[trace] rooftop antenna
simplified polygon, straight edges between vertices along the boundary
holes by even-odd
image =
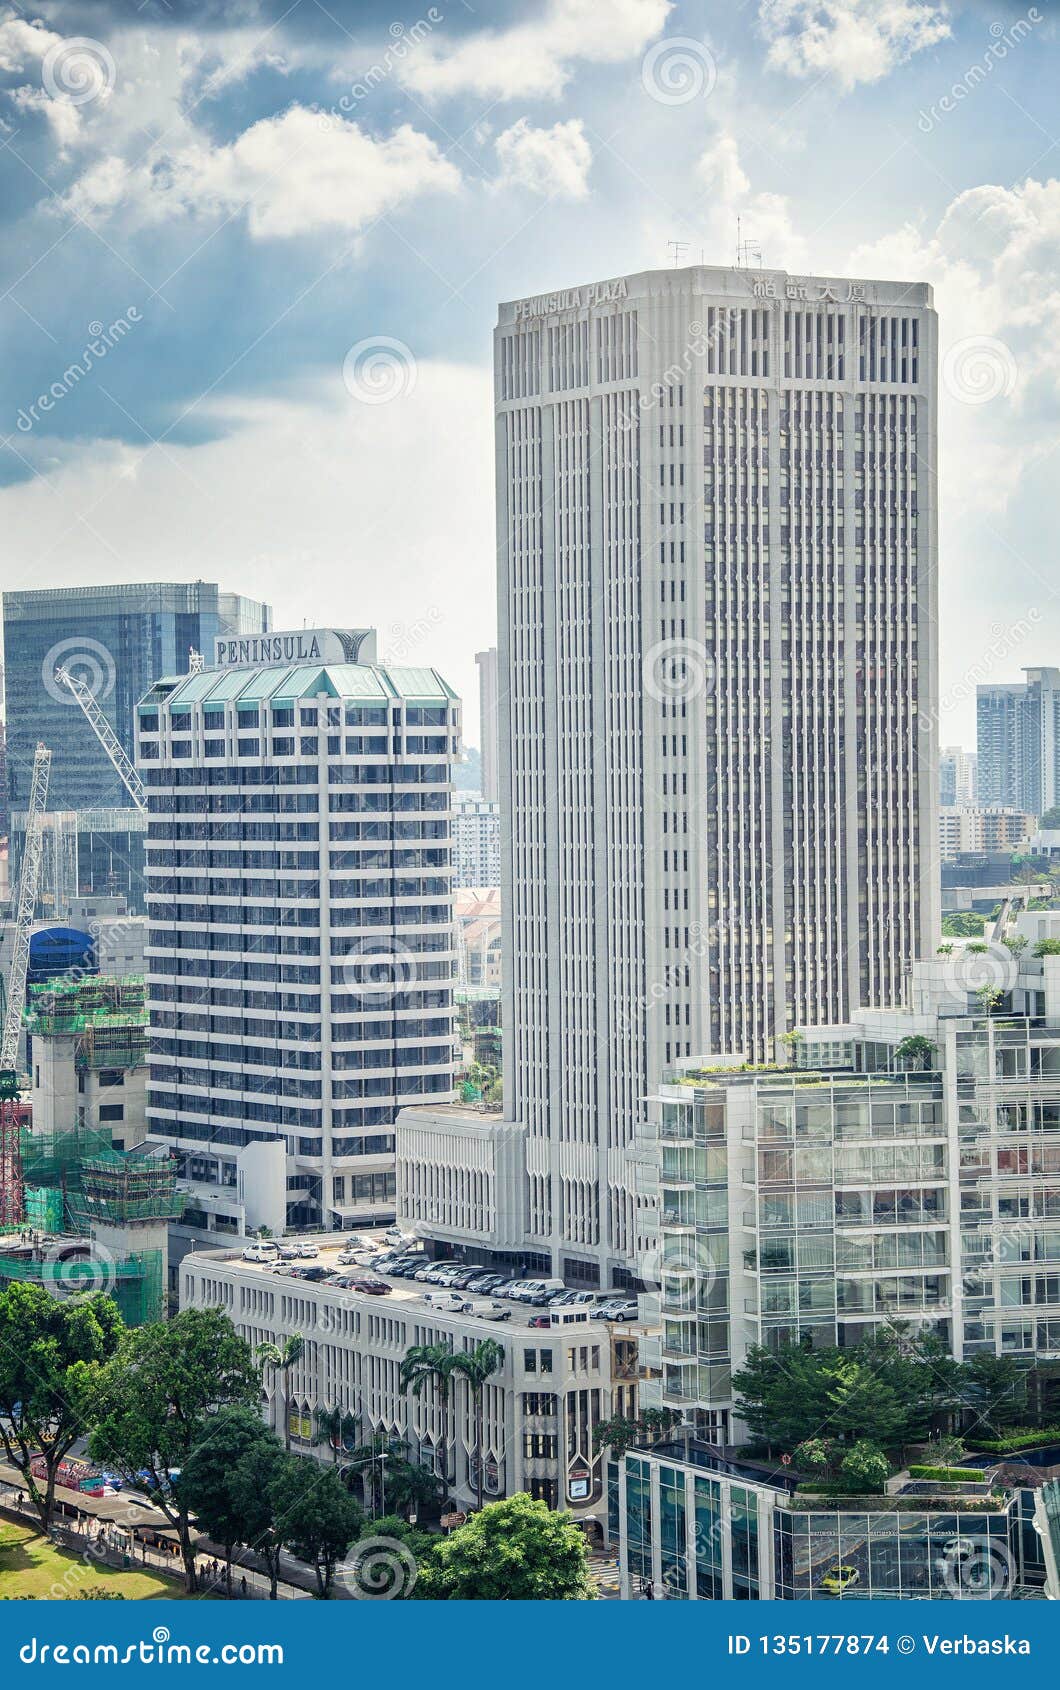
[[[746,269],[755,266],[762,269],[762,255],[760,242],[753,238],[742,239],[742,220],[738,215],[737,220],[737,241],[736,268]]]
[[[204,654],[189,646],[189,674],[202,672],[205,666]]]
[[[675,268],[679,266],[684,252],[687,251],[689,242],[671,239],[667,243],[672,255],[673,264]]]

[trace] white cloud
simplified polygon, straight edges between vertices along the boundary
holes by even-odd
[[[880,80],[920,51],[936,44],[950,34],[946,7],[923,0],[760,0],[759,19],[763,34],[769,43],[768,64],[798,78],[833,76],[844,90]]]
[[[44,90],[25,85],[9,91],[9,97],[17,110],[23,113],[34,113],[43,117],[50,127],[58,145],[60,157],[65,157],[81,137],[83,127],[81,109],[68,99],[51,97]]]
[[[402,68],[402,79],[414,90],[426,96],[445,96],[463,93],[501,100],[523,97],[559,97],[569,81],[576,63],[615,64],[636,57],[661,30],[672,8],[672,0],[549,0],[537,18],[502,30],[475,32],[449,47],[437,36],[424,43]]]
[[[588,177],[593,154],[580,119],[557,123],[548,129],[533,128],[524,117],[497,137],[495,148],[501,167],[500,184],[522,186],[542,195],[576,199],[584,199],[588,192]]]
[[[295,105],[279,116],[259,120],[230,144],[213,148],[200,139],[131,167],[115,156],[103,159],[76,182],[62,203],[71,210],[85,217],[127,206],[136,220],[151,223],[180,214],[227,216],[245,210],[251,234],[258,239],[287,237],[335,228],[354,233],[372,219],[423,192],[454,192],[461,178],[430,138],[406,125],[382,140],[371,137],[352,122]]]
[[[785,196],[769,192],[753,192],[750,180],[741,163],[737,143],[731,133],[722,131],[700,157],[695,171],[707,191],[702,208],[703,223],[712,252],[719,254],[735,251],[737,218],[741,219],[744,238],[758,243],[766,267],[800,269],[807,264],[806,242],[794,227],[790,203]]]
[[[49,30],[41,23],[29,22],[17,17],[8,17],[0,20],[0,72],[8,74],[23,74],[30,65],[39,64],[50,49],[59,45],[64,37]]]
[[[343,387],[341,365],[298,398],[205,402],[200,413],[226,430],[224,437],[191,447],[167,440],[161,448],[89,439],[73,442],[19,435],[19,447],[46,471],[49,483],[34,479],[0,490],[0,516],[11,566],[5,570],[5,587],[185,579],[191,557],[195,574],[272,603],[277,627],[328,624],[377,627],[380,652],[409,663],[435,665],[464,698],[469,740],[476,743],[478,691],[474,652],[496,643],[491,384],[487,369],[420,360],[415,387],[387,404],[359,404]],[[414,467],[416,497],[408,496]]]

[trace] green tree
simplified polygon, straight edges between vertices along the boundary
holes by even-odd
[[[290,1412],[288,1398],[288,1374],[302,1357],[305,1349],[304,1337],[299,1334],[289,1334],[280,1346],[270,1340],[259,1345],[256,1352],[263,1376],[267,1370],[271,1372],[274,1394],[276,1389],[277,1374],[282,1378],[282,1396],[284,1415],[283,1439],[285,1450],[290,1450]],[[275,1423],[275,1405],[273,1406],[273,1418]]]
[[[360,1424],[359,1417],[337,1406],[331,1410],[318,1408],[315,1415],[317,1427],[318,1441],[323,1440],[327,1441],[332,1452],[333,1460],[337,1463],[345,1441],[354,1437]]]
[[[237,1544],[252,1542],[243,1489],[235,1482],[242,1462],[249,1457],[257,1471],[266,1463],[268,1446],[279,1448],[279,1442],[255,1411],[241,1406],[223,1409],[211,1419],[206,1435],[192,1450],[180,1478],[181,1493],[199,1528],[224,1548],[226,1593],[231,1597],[232,1554]]]
[[[606,1422],[597,1423],[593,1435],[594,1449],[610,1449],[613,1459],[618,1460],[630,1448],[636,1445],[652,1445],[666,1437],[681,1420],[680,1411],[668,1408],[643,1410],[636,1419],[618,1416]]]
[[[787,1047],[790,1066],[797,1067],[799,1046],[805,1042],[805,1036],[800,1030],[796,1029],[780,1035],[779,1042]]]
[[[453,1353],[449,1345],[441,1343],[410,1345],[402,1360],[399,1373],[399,1386],[404,1391],[411,1391],[412,1397],[419,1398],[427,1388],[434,1389],[440,1407],[444,1441],[447,1453],[451,1445],[449,1414],[451,1391],[450,1359]]]
[[[551,1511],[544,1502],[522,1493],[486,1506],[437,1546],[421,1570],[415,1589],[416,1598],[430,1600],[590,1600],[596,1595],[589,1576],[586,1542],[583,1533],[568,1515]]]
[[[891,1471],[891,1466],[884,1452],[869,1439],[863,1438],[857,1440],[840,1461],[840,1474],[855,1492],[866,1495],[882,1493]]]
[[[971,910],[946,912],[942,917],[942,933],[944,937],[979,937],[984,933],[986,917],[979,913]]]
[[[965,1362],[961,1370],[965,1406],[973,1411],[975,1428],[997,1428],[1022,1423],[1026,1414],[1028,1399],[1028,1373],[1024,1365],[1014,1356],[997,1356],[987,1353],[976,1353]]]
[[[343,1483],[334,1467],[323,1466],[310,1457],[286,1456],[271,1488],[271,1498],[282,1542],[295,1556],[314,1567],[319,1599],[329,1598],[335,1569],[360,1533],[364,1522],[363,1511]]]
[[[218,1413],[227,1406],[258,1406],[261,1381],[250,1349],[220,1309],[187,1308],[169,1321],[155,1322],[125,1333],[116,1354],[93,1374],[96,1423],[88,1441],[92,1457],[116,1466],[130,1481],[137,1482],[142,1471],[150,1475],[151,1495],[178,1534],[188,1591],[195,1591],[197,1584],[188,1504],[179,1478],[170,1478],[170,1469],[183,1469]]]
[[[1039,825],[1042,830],[1049,830],[1060,829],[1060,807],[1055,806],[1046,810],[1040,819]]]
[[[827,1412],[825,1422],[832,1434],[854,1440],[868,1438],[874,1443],[885,1443],[900,1435],[904,1424],[903,1408],[888,1380],[859,1356],[857,1352],[830,1351],[825,1354],[823,1367],[826,1383]]]
[[[1033,953],[1034,958],[1042,958],[1056,955],[1060,955],[1060,939],[1048,938],[1038,942],[1035,946]]]
[[[477,1504],[480,1511],[483,1507],[485,1467],[483,1399],[485,1385],[502,1364],[504,1352],[501,1344],[492,1338],[477,1341],[470,1351],[451,1351],[443,1366],[448,1379],[459,1377],[463,1379],[471,1399],[475,1436],[477,1488]]]
[[[116,1353],[125,1326],[113,1299],[101,1292],[60,1302],[41,1285],[15,1282],[0,1292],[0,1436],[8,1462],[19,1472],[45,1532],[49,1529],[54,1509],[58,1467],[84,1430],[92,1372]],[[35,1456],[45,1468],[40,1479],[31,1471]]]
[[[393,1455],[386,1463],[385,1493],[387,1505],[407,1513],[435,1507],[445,1498],[446,1485],[437,1473],[430,1467]]]
[[[282,1472],[286,1463],[294,1458],[287,1456],[275,1434],[267,1429],[268,1441],[245,1453],[234,1465],[229,1484],[232,1506],[238,1519],[242,1522],[243,1542],[264,1559],[270,1582],[270,1599],[276,1600],[283,1541],[282,1517],[276,1505],[283,1500],[280,1491]]]
[[[1016,934],[1012,936],[1003,938],[1002,943],[1017,960],[1021,957],[1029,943],[1027,935]]]
[[[836,1440],[817,1437],[806,1439],[796,1447],[792,1453],[792,1461],[797,1471],[811,1473],[826,1477],[833,1477],[842,1456],[842,1447]]]
[[[924,1070],[929,1069],[936,1049],[935,1043],[920,1033],[906,1036],[895,1048],[894,1055],[896,1060],[905,1065],[918,1067]]]

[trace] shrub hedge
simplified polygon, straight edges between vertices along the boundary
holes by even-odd
[[[953,1467],[938,1467],[922,1465],[910,1465],[908,1470],[911,1478],[918,1480],[930,1480],[949,1483],[972,1482],[982,1483],[985,1478],[984,1472],[976,1469]]]

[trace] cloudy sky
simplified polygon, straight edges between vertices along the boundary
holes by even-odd
[[[944,739],[974,743],[974,680],[1016,677],[1022,664],[1060,661],[1057,537],[1060,193],[1056,90],[1060,56],[1053,2],[894,0],[414,0],[404,12],[390,0],[43,0],[34,9],[0,3],[0,383],[0,520],[4,587],[204,577],[273,602],[277,623],[374,623],[389,654],[437,664],[468,699],[469,737],[475,738],[475,651],[494,640],[493,527],[489,354],[497,300],[669,263],[673,240],[687,260],[734,262],[738,219],[769,267],[933,282],[944,344],[941,630]],[[71,383],[62,374],[77,360],[90,372]]]

